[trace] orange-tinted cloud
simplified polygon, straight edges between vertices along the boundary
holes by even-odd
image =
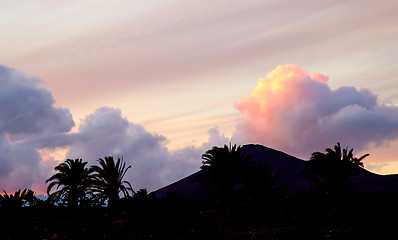
[[[337,142],[361,150],[369,144],[383,144],[398,137],[398,108],[379,104],[376,95],[366,89],[357,90],[353,87],[343,87],[333,90],[328,87],[328,77],[319,73],[313,73],[300,69],[296,64],[279,66],[262,78],[258,79],[257,85],[248,95],[235,104],[235,108],[241,112],[242,116],[239,121],[233,138],[245,143],[251,142],[264,144],[305,158],[309,157],[310,153],[332,146]]]

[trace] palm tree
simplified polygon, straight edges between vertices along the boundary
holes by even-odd
[[[34,193],[33,191],[29,189],[24,189],[21,193],[21,189],[20,189],[13,194],[8,194],[5,190],[3,195],[0,194],[0,204],[2,207],[11,208],[16,208],[24,206],[26,206],[26,204],[29,204],[29,206],[32,206],[34,201]]]
[[[358,158],[353,156],[353,149],[348,150],[348,147],[342,149],[340,143],[337,143],[334,147],[334,149],[328,148],[325,149],[326,153],[314,152],[311,156],[310,161],[306,162],[305,166],[304,173],[308,176],[314,181],[319,182],[319,179],[314,176],[314,174],[326,180],[327,183],[337,185],[345,183],[348,179],[351,173],[355,166],[364,167],[362,160],[370,154],[365,154]]]
[[[340,143],[337,143],[332,150],[330,147],[325,149],[326,153],[314,152],[311,156],[310,160],[305,163],[303,173],[311,181],[315,184],[310,190],[310,197],[309,202],[313,201],[314,211],[326,212],[326,216],[334,218],[334,214],[352,205],[352,188],[354,185],[349,183],[348,180],[354,169],[363,166],[362,160],[370,154],[361,155],[361,157],[357,158],[353,156],[353,149],[348,150],[349,147],[342,149]],[[316,204],[321,202],[321,205]]]
[[[88,162],[82,162],[82,159],[67,159],[65,162],[61,163],[55,167],[55,170],[59,172],[53,175],[53,176],[46,180],[46,184],[50,182],[47,189],[47,193],[50,197],[50,192],[53,187],[56,186],[57,191],[53,193],[56,201],[62,200],[67,202],[69,207],[74,207],[78,206],[79,201],[85,198],[87,193],[90,188],[92,177],[91,173],[89,169],[85,167]]]
[[[203,179],[206,176],[216,184],[220,185],[222,192],[222,198],[229,198],[233,194],[235,190],[235,186],[240,183],[243,183],[247,176],[248,170],[250,166],[250,162],[249,161],[250,157],[242,154],[242,146],[231,145],[229,146],[225,145],[222,148],[218,147],[214,147],[206,152],[202,156],[202,160],[203,158],[201,169],[204,170],[197,180]]]
[[[148,194],[148,190],[145,188],[143,189],[139,189],[136,193],[135,195],[134,193],[134,198],[143,199],[147,198]]]
[[[246,186],[249,191],[249,194],[253,196],[257,199],[264,203],[272,200],[273,187],[278,178],[280,174],[280,170],[274,173],[273,173],[271,164],[267,161],[259,164],[252,167],[251,168],[248,174],[247,182]]]
[[[119,200],[119,193],[122,192],[125,197],[130,196],[129,192],[135,193],[131,185],[128,181],[123,180],[127,171],[132,167],[130,166],[126,167],[126,163],[122,159],[118,157],[116,163],[112,156],[107,156],[103,159],[99,158],[98,162],[101,166],[92,165],[90,169],[94,174],[94,179],[92,188],[92,192],[97,194],[97,196],[100,200],[104,201],[108,198],[108,206],[111,208],[117,209]]]
[[[148,191],[145,187],[144,189],[139,189],[139,190],[135,192],[134,196],[131,198],[134,203],[135,204],[140,207],[141,206],[147,205],[148,203],[154,199],[155,199],[155,195],[153,194],[148,193]]]

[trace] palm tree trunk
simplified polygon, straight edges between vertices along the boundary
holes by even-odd
[[[69,194],[68,195],[68,205],[69,207],[73,207],[74,208],[78,206],[78,198],[77,194],[75,190],[70,190]]]
[[[120,210],[119,197],[118,193],[113,193],[109,198],[108,202],[108,206],[111,212],[111,213],[116,214],[118,214]]]

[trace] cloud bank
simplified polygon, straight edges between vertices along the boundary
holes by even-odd
[[[66,159],[55,159],[51,153],[62,148],[68,148],[66,158],[82,158],[91,165],[96,164],[98,159],[106,156],[123,157],[127,164],[133,166],[126,176],[136,189],[143,188],[154,190],[197,171],[201,163],[201,155],[208,149],[215,145],[221,145],[228,142],[227,138],[219,133],[217,128],[209,129],[209,140],[198,147],[190,146],[171,152],[165,145],[167,141],[166,137],[147,131],[143,126],[129,121],[122,114],[121,110],[107,107],[102,107],[97,109],[82,120],[77,132],[70,133],[71,128],[75,125],[70,112],[67,108],[56,107],[53,96],[48,90],[38,87],[39,79],[27,76],[17,70],[0,65],[0,105],[1,109],[0,118],[0,190],[14,191],[20,188],[33,188],[37,191],[44,192],[46,187],[44,181],[53,174],[53,168],[61,161]]]
[[[100,158],[107,156],[122,157],[132,168],[126,176],[135,189],[144,188],[155,190],[197,171],[201,164],[201,156],[207,149],[229,143],[230,139],[219,132],[217,128],[208,129],[208,139],[199,146],[188,146],[171,152],[166,146],[167,137],[146,130],[142,125],[132,122],[125,117],[120,109],[101,107],[82,119],[77,132],[69,132],[75,124],[69,109],[56,106],[51,92],[38,86],[39,80],[7,67],[0,65],[0,106],[2,110],[0,114],[0,189],[14,191],[20,188],[31,188],[42,193],[46,187],[44,181],[53,174],[53,169],[61,160],[50,153],[62,148],[67,149],[66,158],[80,158],[92,165]],[[235,107],[241,114],[232,137],[232,143],[244,144],[251,143],[259,143],[307,159],[311,153],[332,146],[339,141],[344,145],[361,150],[372,144],[382,145],[398,138],[398,108],[380,103],[376,95],[369,90],[350,87],[331,89],[328,85],[328,77],[319,73],[312,73],[301,69],[296,65],[283,65],[278,67],[259,80],[256,87],[246,96],[236,103]]]
[[[312,73],[301,69],[296,65],[282,65],[267,74],[265,78],[258,79],[256,87],[247,95],[234,105],[237,110],[241,112],[242,116],[238,122],[233,138],[244,143],[254,142],[273,147],[304,158],[309,158],[311,153],[332,146],[337,142],[341,142],[345,146],[349,146],[358,150],[362,150],[370,144],[383,145],[394,139],[398,139],[398,108],[379,103],[376,95],[366,88],[358,90],[353,87],[343,87],[333,90],[328,85],[328,77],[319,73]]]
[[[74,125],[72,116],[68,109],[54,106],[55,102],[52,95],[48,90],[38,87],[39,80],[35,78],[29,77],[20,72],[2,65],[0,65],[0,141],[0,189],[13,189],[31,187],[36,181],[46,179],[49,168],[47,163],[43,163],[40,152],[40,148],[35,144],[36,140],[45,136],[49,137],[69,132]]]
[[[38,87],[39,79],[27,76],[16,70],[0,65],[0,105],[1,109],[0,118],[0,188],[9,191],[14,191],[20,188],[35,188],[36,191],[43,192],[46,188],[44,181],[53,174],[53,169],[62,159],[54,159],[50,152],[62,148],[69,148],[66,158],[82,158],[91,165],[96,164],[98,159],[106,156],[123,157],[132,168],[126,176],[136,189],[143,188],[154,190],[188,175],[198,170],[201,163],[200,157],[208,148],[228,142],[227,138],[220,134],[216,128],[209,130],[209,140],[198,147],[190,146],[170,153],[165,145],[168,139],[158,134],[149,132],[141,125],[131,122],[124,117],[119,109],[104,107],[99,108],[84,118],[79,126],[78,133],[69,133],[75,124],[71,114],[67,108],[56,107],[53,96],[48,90]]]
[[[187,147],[171,153],[165,146],[167,139],[163,136],[153,133],[148,132],[143,126],[130,122],[124,117],[119,109],[103,107],[98,109],[84,119],[79,127],[79,132],[73,135],[69,151],[67,155],[68,158],[82,158],[92,164],[96,164],[96,160],[105,156],[123,157],[127,164],[133,166],[126,176],[135,189],[144,188],[154,190],[188,175],[198,170],[201,163],[200,157],[206,150],[214,145],[218,145],[226,143],[228,139],[219,134],[218,130],[214,128],[209,130],[209,140],[200,147]]]

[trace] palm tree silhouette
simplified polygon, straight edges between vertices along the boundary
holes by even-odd
[[[262,202],[266,202],[271,200],[273,188],[280,174],[280,169],[275,173],[273,173],[271,164],[266,161],[257,165],[252,167],[248,173],[247,182],[246,186],[250,194],[254,196]]]
[[[203,158],[201,169],[204,170],[200,176],[199,174],[199,180],[207,176],[213,182],[221,187],[222,193],[221,197],[228,201],[231,196],[235,190],[235,186],[240,183],[243,183],[249,171],[247,171],[250,167],[249,156],[242,154],[242,146],[230,145],[231,146],[224,145],[223,149],[219,147],[214,147],[206,152],[202,156],[202,160]]]
[[[61,163],[55,167],[55,170],[59,172],[53,175],[53,176],[46,180],[46,183],[50,183],[47,189],[47,193],[50,197],[50,192],[53,187],[56,186],[57,191],[53,193],[55,196],[55,200],[58,201],[62,199],[64,202],[67,201],[69,207],[77,207],[80,200],[84,198],[90,189],[90,186],[92,181],[92,177],[91,173],[89,169],[85,167],[88,162],[82,162],[82,159],[67,159],[65,162]]]
[[[316,152],[312,153],[310,161],[306,162],[304,172],[310,179],[316,182],[320,182],[320,179],[313,175],[317,175],[325,180],[327,183],[336,185],[343,184],[347,181],[353,170],[355,166],[364,167],[362,160],[370,154],[365,154],[358,158],[353,156],[353,149],[348,150],[348,147],[342,149],[340,143],[337,143],[334,147],[334,149],[328,148],[325,149],[326,153]]]
[[[0,204],[2,207],[11,208],[16,208],[20,207],[25,206],[29,203],[29,206],[33,205],[34,199],[34,193],[33,191],[29,189],[24,189],[21,193],[21,189],[20,189],[13,194],[9,194],[5,191],[3,189],[4,194],[2,196],[0,193]]]
[[[130,166],[126,167],[126,164],[119,156],[116,162],[112,156],[107,156],[103,159],[99,158],[98,162],[101,166],[92,165],[90,169],[94,174],[94,179],[92,188],[92,192],[102,201],[108,200],[108,206],[114,209],[118,209],[119,193],[122,192],[125,197],[130,196],[129,192],[135,193],[131,185],[128,181],[123,180],[127,171],[132,167]]]
[[[140,189],[134,194],[134,198],[143,199],[145,199],[148,195],[148,191],[145,187],[144,189]]]
[[[324,150],[328,153],[325,155],[329,155],[336,160],[340,160],[344,162],[349,162],[361,167],[364,167],[362,160],[368,156],[369,156],[369,154],[365,154],[358,158],[354,157],[353,154],[353,149],[348,150],[348,147],[342,149],[339,142],[334,146],[334,150],[327,148]]]

